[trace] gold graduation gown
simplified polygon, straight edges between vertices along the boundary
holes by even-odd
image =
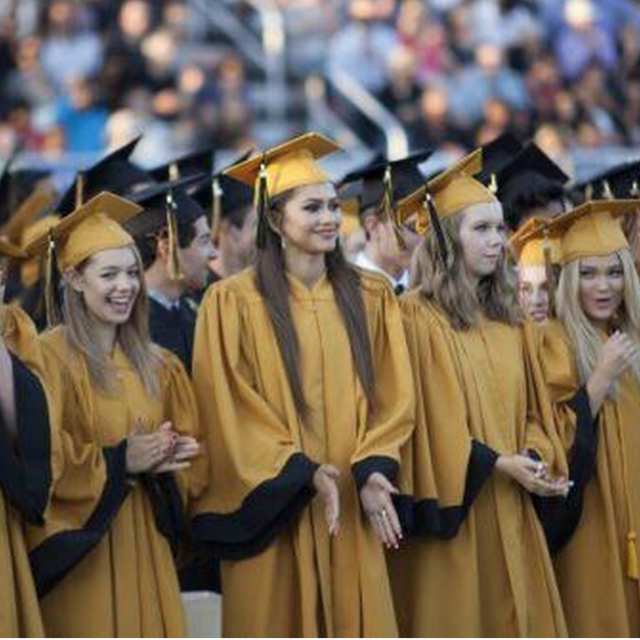
[[[53,420],[59,425],[63,443],[64,467],[55,484],[45,530],[30,530],[31,560],[39,592],[46,633],[53,636],[145,637],[149,636],[172,637],[185,635],[186,629],[179,587],[170,542],[173,537],[167,527],[180,515],[175,502],[186,489],[185,478],[174,479],[172,475],[138,477],[134,487],[126,477],[126,437],[138,426],[152,431],[169,420],[180,433],[196,434],[197,408],[187,375],[176,357],[163,350],[160,377],[160,392],[157,398],[149,394],[120,348],[116,347],[113,357],[117,378],[113,395],[104,394],[93,386],[84,360],[70,348],[61,327],[42,335],[41,344],[47,385],[51,395]]]
[[[528,330],[481,318],[476,329],[456,332],[442,312],[415,290],[403,298],[401,303],[416,392],[417,413],[416,430],[402,457],[400,512],[413,538],[398,551],[390,551],[388,557],[401,635],[409,637],[466,636],[563,636],[566,629],[552,566],[543,533],[530,498],[516,483],[493,471],[498,454],[513,455],[528,448],[552,463],[560,444],[553,441],[550,408],[536,397],[541,384],[535,367],[526,365]],[[402,505],[407,495],[413,498],[410,505]]]
[[[361,287],[371,338],[378,404],[372,413],[358,379],[347,335],[328,279],[324,277],[311,290],[289,275],[290,307],[300,346],[300,372],[309,414],[303,425],[295,407],[266,306],[255,285],[253,269],[213,285],[201,305],[196,332],[194,382],[211,463],[211,483],[205,498],[194,505],[193,532],[222,557],[223,627],[224,636],[394,636],[397,631],[383,550],[361,509],[357,487],[374,470],[395,477],[400,446],[409,438],[413,423],[413,399],[410,370],[399,310],[393,291],[381,277],[361,274]],[[329,539],[321,499],[313,499],[312,476],[319,463],[331,463],[340,469],[341,529],[337,538]]]
[[[640,637],[640,582],[628,577],[628,534],[640,532],[640,391],[640,386],[633,373],[627,372],[620,378],[617,399],[606,398],[597,418],[598,443],[595,474],[584,490],[582,516],[573,536],[554,558],[558,583],[566,614],[569,631],[572,636]],[[567,451],[576,447],[578,416],[568,403],[580,390],[574,351],[567,333],[560,322],[552,322],[545,331],[540,350],[540,360],[554,406],[557,428]]]
[[[39,350],[37,346],[37,334],[31,321],[19,308],[3,307],[2,321],[5,343],[12,358],[17,416],[17,441],[11,442],[0,415],[0,568],[0,637],[44,637],[44,631],[36,591],[29,563],[27,545],[24,533],[24,523],[41,524],[48,501],[51,482],[51,469],[57,462],[58,444],[50,432],[46,396],[39,379],[30,369],[39,367]]]

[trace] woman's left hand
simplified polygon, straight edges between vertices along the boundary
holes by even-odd
[[[380,539],[387,548],[398,548],[403,537],[402,528],[394,505],[391,496],[398,493],[398,489],[381,473],[375,472],[369,476],[367,481],[360,491],[361,502],[365,512],[368,516],[372,526]]]

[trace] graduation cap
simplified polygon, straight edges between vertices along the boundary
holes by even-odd
[[[126,247],[134,245],[134,240],[121,224],[142,211],[141,207],[130,201],[113,194],[105,192],[92,198],[32,241],[25,249],[28,257],[46,256],[45,291],[45,301],[49,325],[59,319],[56,305],[54,286],[54,267],[61,273],[76,268],[91,256],[101,251]]]
[[[178,249],[178,226],[184,226],[193,223],[201,217],[206,216],[206,211],[200,206],[198,202],[187,194],[183,187],[188,184],[193,182],[194,177],[187,177],[182,179],[153,185],[132,195],[131,200],[143,208],[143,212],[131,219],[124,225],[127,231],[137,239],[145,238],[151,236],[157,236],[166,229],[169,242],[169,265],[168,269],[170,278],[176,280],[182,278]]]
[[[237,165],[249,159],[253,152],[249,151],[237,158],[230,164],[219,170],[214,175],[205,178],[195,186],[187,189],[187,193],[198,202],[205,211],[210,212],[211,230],[211,238],[217,238],[221,219],[230,215],[235,212],[247,209],[253,205],[254,194],[252,188],[227,176],[225,172]]]
[[[21,259],[26,259],[26,253],[21,249],[17,246],[10,242],[0,237],[0,258]]]
[[[16,203],[21,203],[25,200],[35,191],[41,189],[41,183],[51,177],[52,172],[46,169],[28,168],[25,167],[12,171],[11,176],[12,194]]]
[[[203,174],[208,175],[212,175],[214,171],[214,151],[210,148],[189,153],[179,157],[169,162],[154,168],[149,171],[150,175],[157,181],[163,182],[180,179],[185,177]]]
[[[549,222],[550,234],[559,236],[561,244],[561,264],[565,265],[573,260],[584,257],[605,256],[620,250],[629,248],[628,241],[623,231],[620,220],[622,216],[634,214],[640,209],[640,200],[629,200],[590,201]]]
[[[11,242],[18,245],[22,244],[26,230],[30,227],[48,210],[55,201],[57,197],[57,193],[53,188],[36,190],[19,205],[5,224],[0,227],[0,236],[4,236]]]
[[[504,133],[491,142],[482,146],[482,168],[475,177],[479,182],[488,187],[493,193],[497,193],[498,188],[497,175],[502,169],[522,151],[523,147],[522,143],[512,134],[508,133]]]
[[[432,150],[415,153],[403,159],[391,161],[384,158],[378,157],[364,169],[349,174],[343,179],[342,184],[359,181],[360,187],[359,205],[361,213],[373,207],[388,220],[392,221],[398,242],[401,247],[405,244],[400,231],[400,224],[396,216],[395,207],[398,202],[424,184],[425,180],[418,167],[432,155]]]
[[[569,176],[534,143],[530,143],[497,174],[498,191],[497,195],[506,208],[506,215],[512,227],[516,228],[526,210],[547,204],[552,200],[561,199],[564,193],[564,185],[569,181]]]
[[[430,228],[434,231],[443,265],[446,265],[449,251],[440,221],[454,216],[467,208],[478,204],[498,202],[494,194],[474,177],[482,171],[483,149],[478,149],[457,162],[451,167],[441,173],[398,203],[398,216],[400,223],[417,214],[416,231],[424,236]]]
[[[259,248],[263,248],[266,241],[266,227],[270,199],[298,187],[327,183],[331,181],[329,177],[318,165],[317,160],[341,149],[337,143],[317,133],[307,133],[263,152],[252,158],[237,164],[224,172],[228,176],[254,188],[254,195],[258,217],[258,232],[257,243]]]
[[[634,159],[629,161],[615,165],[593,175],[588,179],[576,184],[573,188],[583,191],[588,199],[601,200],[607,200],[640,197],[640,159]]]
[[[40,237],[47,234],[59,221],[60,217],[52,214],[43,217],[26,227],[21,235],[20,246],[23,250],[35,240]],[[22,285],[26,289],[33,287],[40,279],[41,275],[41,262],[38,256],[28,258],[22,264],[20,270],[20,277]]]
[[[55,212],[64,217],[78,208],[85,202],[101,192],[108,192],[123,195],[127,195],[141,185],[147,185],[154,182],[153,177],[128,160],[142,137],[138,136],[128,143],[114,151],[110,152],[93,165],[77,174],[72,184],[61,197],[55,208]]]
[[[560,241],[557,235],[552,236],[548,220],[533,217],[526,221],[516,233],[512,235],[509,242],[519,266],[524,267],[534,267],[560,264],[561,260]]]

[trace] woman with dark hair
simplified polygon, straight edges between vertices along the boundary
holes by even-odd
[[[392,636],[398,634],[382,546],[397,546],[402,535],[392,501],[401,445],[410,437],[413,421],[411,375],[399,311],[393,291],[383,278],[358,271],[346,263],[338,244],[341,214],[337,191],[315,161],[339,147],[317,134],[306,134],[231,169],[230,176],[258,186],[258,246],[256,266],[211,287],[202,304],[197,324],[193,375],[210,461],[210,489],[193,507],[194,536],[222,558],[223,626],[224,636]]]
[[[29,255],[46,254],[48,275],[56,268],[63,281],[63,322],[40,337],[44,381],[50,398],[51,419],[61,436],[63,465],[54,478],[51,500],[43,528],[29,527],[30,558],[47,636],[162,637],[185,636],[186,628],[173,552],[185,519],[182,505],[188,490],[188,478],[182,473],[199,450],[193,436],[197,427],[197,411],[188,376],[176,356],[150,343],[147,321],[148,313],[141,262],[133,239],[119,223],[142,211],[137,205],[106,192],[85,203],[26,248]],[[48,317],[54,318],[53,278],[47,278]]]
[[[554,475],[567,472],[563,451],[555,432],[538,365],[529,355],[534,345],[531,327],[522,324],[515,280],[505,256],[506,230],[501,206],[491,191],[472,177],[482,169],[480,150],[462,160],[399,204],[399,219],[415,220],[416,229],[427,236],[416,256],[415,287],[401,302],[416,394],[417,410],[416,427],[410,445],[403,451],[399,513],[414,538],[406,547],[389,555],[400,634],[409,637],[495,637],[565,636],[566,627],[545,536],[529,495],[565,496],[570,484]]]
[[[0,238],[0,565],[0,637],[43,637],[44,632],[36,590],[30,568],[25,533],[25,523],[41,526],[48,503],[53,467],[59,467],[57,440],[51,437],[47,399],[41,381],[33,371],[41,368],[36,330],[28,317],[18,308],[4,306],[4,299],[8,262],[21,260],[26,257],[18,248]]]

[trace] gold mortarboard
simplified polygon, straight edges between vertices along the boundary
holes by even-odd
[[[341,149],[337,143],[317,133],[307,133],[261,153],[248,160],[238,163],[226,171],[226,175],[254,188],[254,196],[258,217],[258,246],[264,246],[266,218],[269,199],[298,187],[330,182],[330,177],[317,165],[317,160]]]
[[[551,234],[560,236],[561,246],[561,261],[563,265],[581,257],[606,256],[621,249],[629,248],[629,243],[623,231],[619,218],[625,215],[636,213],[640,208],[640,200],[630,200],[609,200],[588,202],[572,210],[553,220],[549,224]]]
[[[11,242],[0,237],[0,258],[7,258],[20,260],[26,258],[26,254],[17,246]]]
[[[559,237],[551,235],[548,222],[542,219],[533,217],[521,226],[519,230],[511,236],[510,241],[511,246],[520,267],[545,267],[561,264],[561,246]]]
[[[57,196],[55,190],[51,189],[43,189],[34,191],[24,202],[23,201],[8,221],[0,230],[0,235],[5,236],[15,244],[22,244],[22,239],[26,230],[52,205]]]
[[[77,267],[94,254],[105,250],[122,248],[135,245],[134,239],[120,224],[143,211],[141,207],[123,198],[104,191],[91,199],[30,243],[25,250],[30,257],[46,254],[45,289],[45,299],[48,323],[57,321],[57,310],[55,302],[54,279],[54,258],[60,273]]]
[[[444,264],[448,251],[440,224],[440,220],[452,217],[469,207],[479,204],[498,202],[496,196],[486,187],[473,177],[482,170],[482,150],[478,149],[460,160],[419,189],[398,203],[398,217],[401,222],[418,213],[418,220],[416,224],[416,231],[424,236],[430,228],[434,229]]]
[[[23,250],[36,239],[43,235],[46,235],[50,229],[56,225],[60,219],[58,215],[52,214],[44,217],[27,227],[22,234],[20,241],[20,246]],[[40,270],[41,256],[35,256],[29,258],[22,263],[20,269],[20,277],[22,284],[25,288],[30,288],[36,284],[41,276]]]

